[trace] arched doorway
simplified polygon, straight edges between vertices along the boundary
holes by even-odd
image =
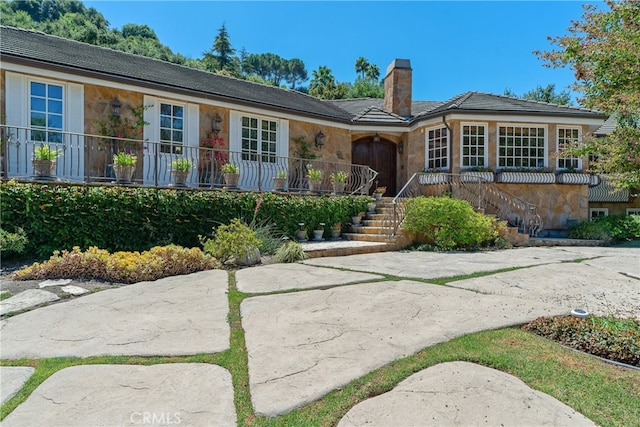
[[[356,140],[352,144],[352,164],[358,164],[367,165],[372,169],[377,171],[378,175],[376,179],[378,182],[378,186],[386,186],[387,190],[385,196],[396,196],[396,163],[397,161],[396,146],[393,142],[380,138],[379,142],[374,142],[374,138],[370,136]],[[371,193],[373,190],[374,186],[372,186]]]

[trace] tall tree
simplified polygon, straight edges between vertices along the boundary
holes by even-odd
[[[365,72],[366,78],[372,81],[376,81],[377,82],[380,76],[380,70],[378,66],[374,64],[369,64],[366,69]]]
[[[237,71],[239,74],[239,70],[235,70],[233,58],[235,51],[236,50],[232,48],[228,32],[224,23],[223,23],[214,39],[213,44],[211,49],[203,53],[206,69],[213,72],[223,70],[233,73]]]
[[[571,95],[569,91],[564,91],[557,93],[555,89],[555,84],[548,84],[545,88],[539,85],[533,90],[526,92],[521,96],[516,95],[514,92],[507,88],[504,92],[504,95],[507,96],[544,102],[562,105],[572,105],[571,99]]]
[[[341,83],[336,83],[335,78],[331,70],[326,66],[319,66],[319,69],[313,71],[309,87],[309,94],[316,97],[324,99],[342,99],[346,97],[349,89],[348,85]]]
[[[300,58],[294,58],[289,60],[287,64],[287,73],[285,78],[287,82],[291,85],[291,89],[296,89],[296,82],[303,82],[308,79],[308,75],[304,63]]]
[[[356,73],[360,74],[360,78],[364,79],[365,75],[365,73],[370,64],[369,63],[367,59],[363,57],[360,57],[356,59],[355,65],[355,69]]]
[[[619,127],[607,138],[587,138],[582,145],[575,145],[566,150],[567,155],[591,155],[599,159],[590,165],[597,172],[606,173],[623,187],[631,188],[640,187],[640,3],[636,0],[605,0],[609,10],[600,10],[596,5],[585,5],[582,17],[568,28],[569,35],[548,38],[559,49],[543,52],[534,52],[551,67],[569,67],[574,70],[576,81],[574,87],[584,95],[580,100],[585,106],[616,115]]]

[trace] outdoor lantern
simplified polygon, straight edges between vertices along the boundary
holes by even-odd
[[[111,113],[113,117],[120,117],[120,110],[122,106],[122,104],[116,96],[111,102]]]
[[[378,133],[377,132],[373,138],[373,142],[375,143],[379,143],[380,141],[380,137]]]
[[[397,150],[399,154],[403,154],[404,146],[403,142],[400,142],[397,146]]]
[[[220,115],[216,112],[212,119],[212,131],[217,132],[219,132],[222,128],[222,119]]]
[[[324,144],[325,140],[325,136],[322,131],[319,131],[316,135],[315,140],[315,144],[318,149],[321,149]]]

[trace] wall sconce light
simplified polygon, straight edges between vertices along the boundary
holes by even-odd
[[[323,132],[321,131],[320,131],[316,134],[315,138],[315,142],[316,148],[321,149],[325,142],[325,136]]]
[[[403,142],[399,142],[397,146],[397,150],[399,154],[403,154],[404,149],[404,145]]]
[[[222,117],[216,112],[212,119],[212,131],[217,133],[218,132],[222,129]]]
[[[381,139],[378,133],[377,132],[373,138],[373,142],[375,143],[379,143]]]
[[[116,96],[110,103],[111,107],[111,115],[114,117],[120,117],[120,112],[122,105],[122,104]]]

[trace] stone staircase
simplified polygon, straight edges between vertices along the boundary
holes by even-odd
[[[391,230],[387,227],[391,224],[385,224],[385,218],[393,218],[393,212],[392,197],[385,197],[376,203],[376,213],[367,212],[365,217],[362,219],[362,226],[352,227],[352,233],[343,233],[343,238],[349,240],[355,241],[376,242],[383,243],[394,248],[389,250],[394,250],[400,248],[406,243],[402,236],[402,229],[398,230],[396,236],[389,235]]]

